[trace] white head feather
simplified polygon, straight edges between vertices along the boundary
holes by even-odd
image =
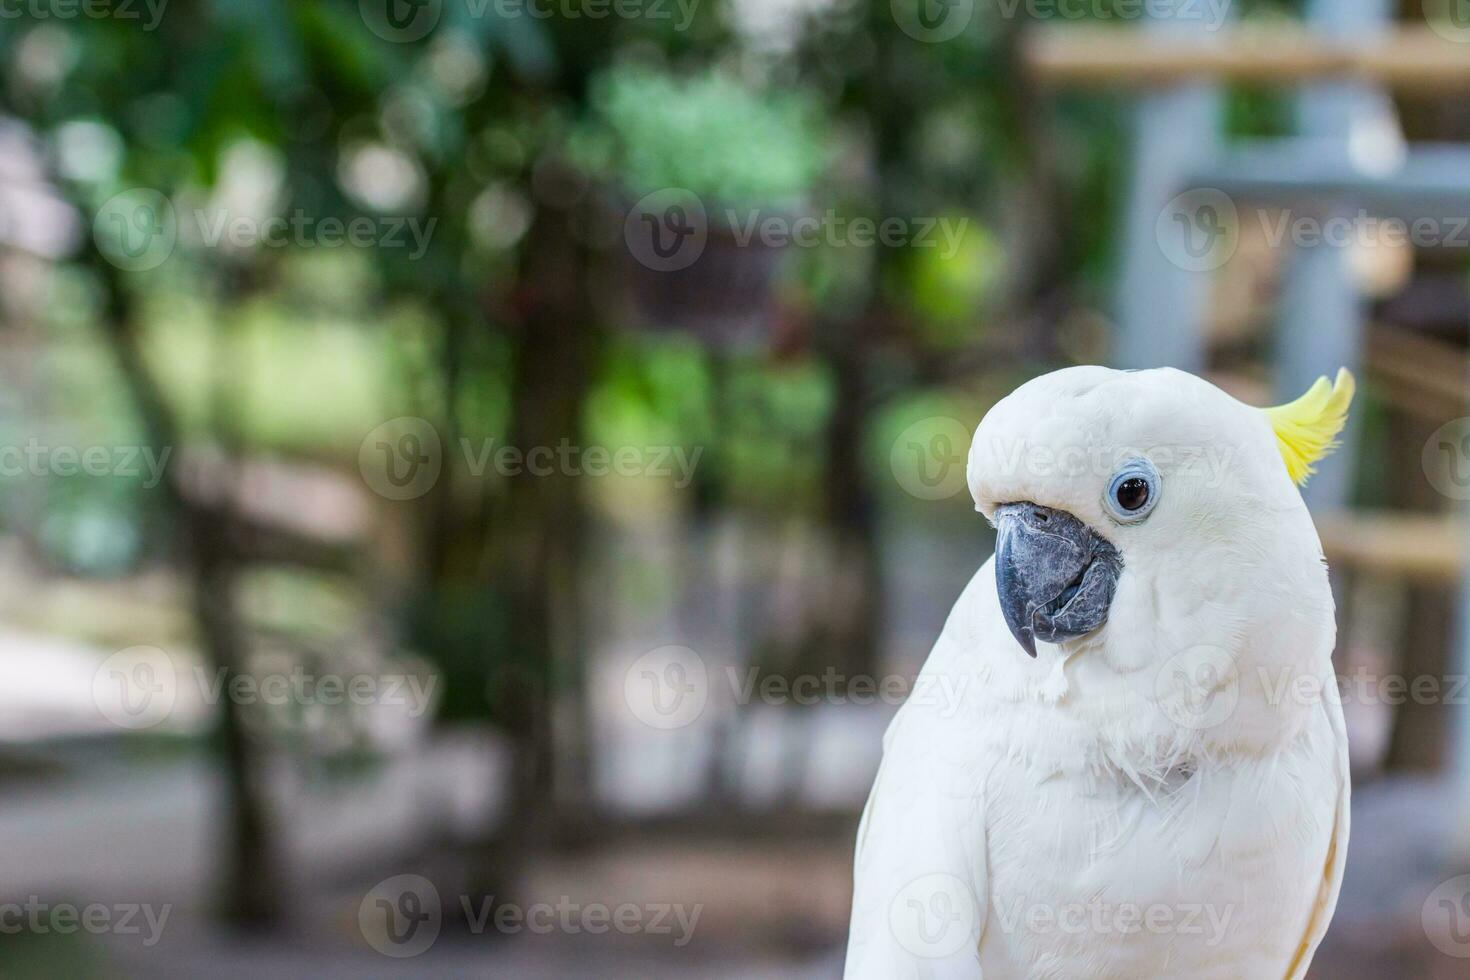
[[[1070,512],[1112,543],[1122,555],[1123,567],[1106,623],[1091,634],[1046,649],[1035,663],[1019,652],[990,665],[992,682],[1010,699],[1057,695],[1056,671],[1066,675],[1058,705],[1067,717],[1099,736],[1106,754],[1132,768],[1166,767],[1180,757],[1262,751],[1297,732],[1312,707],[1299,682],[1331,684],[1330,656],[1335,637],[1334,608],[1318,536],[1290,473],[1271,416],[1190,374],[1170,369],[1130,372],[1079,366],[1042,376],[1022,386],[992,408],[975,432],[968,463],[968,484],[978,510],[990,518],[1001,504],[1026,501]],[[1102,504],[1118,465],[1137,455],[1151,460],[1161,477],[1158,502],[1144,521],[1119,524]],[[1209,725],[1180,724],[1169,700],[1199,697],[1202,685],[1236,701],[1227,718]]]

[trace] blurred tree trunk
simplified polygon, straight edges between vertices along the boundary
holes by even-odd
[[[1406,683],[1405,701],[1394,708],[1393,723],[1384,762],[1385,768],[1395,771],[1431,771],[1439,769],[1444,760],[1451,714],[1444,698],[1452,689],[1444,672],[1449,638],[1454,635],[1456,595],[1454,588],[1411,584],[1407,597],[1398,671]],[[1438,685],[1433,697],[1420,703],[1415,696],[1415,680],[1432,677]]]
[[[858,323],[847,323],[835,330],[825,352],[834,387],[833,405],[824,434],[826,466],[823,481],[825,510],[834,542],[834,568],[843,581],[828,593],[826,624],[817,632],[823,649],[818,652],[821,667],[831,664],[852,677],[877,675],[881,669],[885,592],[879,536],[878,507],[867,467],[869,457],[867,439],[873,411],[868,347]]]
[[[170,448],[175,461],[162,484],[172,517],[184,531],[184,577],[193,583],[193,615],[205,659],[224,672],[222,690],[229,691],[232,675],[244,669],[243,631],[234,602],[235,564],[227,478],[211,482],[222,490],[212,499],[202,498],[181,483],[178,455],[182,448],[182,429],[146,363],[139,334],[140,326],[132,297],[119,270],[97,254],[92,264],[107,287],[107,308],[103,329],[122,377],[135,403],[147,442],[158,450]],[[263,928],[280,921],[283,893],[258,755],[245,728],[241,706],[224,697],[216,733],[225,764],[226,790],[225,838],[219,907],[226,921]]]
[[[283,908],[281,881],[276,857],[263,762],[246,729],[242,706],[227,696],[222,702],[217,734],[225,760],[228,791],[228,828],[220,902],[223,915],[230,922],[259,927],[278,924]],[[235,675],[244,671],[246,660],[242,629],[233,601],[237,567],[228,534],[230,522],[225,513],[215,508],[191,507],[188,514],[195,577],[194,613],[209,660],[225,670],[224,683],[228,686]]]
[[[459,314],[451,307],[445,312],[438,370],[444,402],[440,430],[443,447],[444,464],[440,477],[426,498],[427,513],[425,523],[427,577],[435,594],[442,594],[442,585],[455,576],[459,557],[467,546],[475,548],[483,538],[480,534],[465,534],[467,516],[460,513],[455,493],[454,463],[457,459],[461,429],[458,412],[462,389],[464,361],[467,355],[467,340],[471,325],[469,318]]]
[[[582,447],[582,412],[594,355],[597,318],[591,296],[589,255],[574,233],[575,212],[540,200],[528,235],[518,285],[510,444],[525,454],[551,455],[550,473],[534,473],[528,468],[510,478],[490,531],[494,553],[491,587],[503,600],[510,619],[498,649],[486,653],[498,659],[495,715],[515,742],[512,800],[499,853],[512,862],[521,860],[550,830],[559,793],[587,785],[587,734],[581,709],[556,717],[558,706],[581,705],[582,656],[588,639],[581,591],[587,526],[578,457],[567,454]]]
[[[1456,597],[1454,588],[1410,581],[1408,585],[1396,670],[1406,683],[1407,697],[1393,708],[1391,733],[1383,764],[1387,771],[1437,769],[1445,756],[1452,714],[1443,697],[1450,690],[1446,674],[1454,632]],[[1420,450],[1434,426],[1395,410],[1390,414],[1388,447],[1394,458],[1385,468],[1387,472],[1419,472]],[[1393,482],[1394,506],[1430,511],[1443,506],[1443,501],[1425,480],[1401,480]],[[1433,678],[1439,686],[1437,695],[1420,704],[1414,697],[1414,685],[1417,678]]]

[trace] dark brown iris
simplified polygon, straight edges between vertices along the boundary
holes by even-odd
[[[1115,496],[1120,507],[1129,512],[1137,511],[1148,502],[1150,490],[1148,482],[1141,478],[1134,477],[1123,481],[1116,489]]]

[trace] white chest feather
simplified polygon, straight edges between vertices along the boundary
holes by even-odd
[[[1325,724],[1277,758],[1228,767],[1181,768],[1156,787],[1075,772],[1043,776],[1017,765],[991,768],[985,795],[988,915],[980,946],[980,961],[988,980],[1011,978],[1282,977],[1307,929],[1333,833],[1337,800],[1331,731]]]
[[[943,673],[960,698],[907,704],[885,738],[884,762],[859,831],[848,977],[1026,978],[1291,978],[1300,976],[1334,904],[1346,839],[1346,764],[1340,709],[1328,698],[1300,713],[1289,736],[1270,746],[1182,740],[1128,712],[1106,727],[1068,710],[1069,699],[1098,696],[1084,670],[1059,681],[1055,666],[1023,660],[1026,683],[975,653],[975,644],[1008,643],[989,618],[988,569],[982,569],[935,647],[924,673]]]

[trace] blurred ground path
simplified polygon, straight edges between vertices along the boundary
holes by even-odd
[[[404,961],[391,961],[364,947],[354,930],[357,892],[323,900],[312,933],[264,942],[233,940],[204,929],[171,936],[166,950],[141,950],[118,943],[115,959],[121,977],[242,978],[263,975],[285,978],[401,978],[509,976],[532,978],[588,975],[588,963],[595,963],[598,977],[839,978],[844,934],[839,895],[824,894],[820,881],[836,882],[846,874],[842,847],[832,846],[815,863],[787,860],[787,883],[765,866],[758,869],[766,888],[787,889],[784,903],[746,891],[735,873],[697,895],[707,906],[694,942],[676,951],[647,937],[568,935],[479,936],[453,932],[449,926],[427,954]],[[1437,883],[1452,876],[1444,861],[1455,813],[1447,787],[1421,779],[1365,784],[1355,800],[1353,845],[1339,912],[1309,976],[1326,980],[1371,980],[1399,976],[1438,980],[1464,980],[1468,961],[1439,954],[1426,941],[1420,916],[1425,901]],[[773,946],[743,935],[735,920],[750,915],[753,898],[794,918],[802,915],[801,899],[820,907],[821,934],[809,935],[806,948]],[[667,857],[633,852],[603,859],[589,872],[542,873],[539,887],[553,889],[565,886],[605,891],[618,875],[667,876]],[[761,844],[725,851],[728,868],[763,859]],[[703,856],[716,864],[723,858],[716,850]]]
[[[343,774],[282,754],[268,781],[281,813],[293,899],[291,929],[268,939],[222,934],[207,917],[223,787],[214,763],[196,737],[107,738],[90,696],[91,680],[108,649],[0,627],[0,903],[38,895],[49,901],[166,902],[176,907],[165,941],[149,949],[118,935],[95,941],[106,967],[83,977],[555,977],[585,975],[591,963],[603,977],[834,977],[841,974],[852,832],[789,840],[747,838],[739,821],[728,839],[682,817],[687,805],[707,803],[711,771],[719,768],[729,811],[793,808],[856,816],[878,760],[880,734],[896,706],[829,699],[806,706],[740,699],[728,671],[743,680],[753,665],[751,624],[781,630],[784,615],[801,609],[823,569],[789,562],[811,542],[733,521],[684,546],[701,560],[671,555],[668,537],[632,534],[609,549],[598,644],[588,676],[597,796],[610,810],[664,820],[656,834],[602,843],[537,862],[527,892],[533,899],[572,894],[586,901],[663,900],[704,905],[696,940],[676,951],[645,936],[477,936],[449,926],[428,954],[398,962],[372,951],[358,929],[357,910],[367,890],[387,876],[423,865],[426,852],[484,829],[504,771],[495,740],[475,731],[422,731],[374,765]],[[1353,837],[1341,906],[1311,976],[1339,980],[1402,976],[1464,980],[1470,961],[1438,956],[1426,938],[1420,915],[1436,884],[1454,875],[1446,859],[1460,809],[1445,786],[1428,780],[1362,781],[1354,797]],[[984,542],[930,528],[893,524],[883,534],[890,588],[883,670],[907,676],[918,670],[955,597],[989,554]],[[631,662],[668,643],[688,646],[704,660],[712,679],[708,707],[686,727],[663,731],[631,712],[625,682]],[[618,590],[659,589],[667,578],[668,599],[634,601]]]
[[[94,677],[112,651],[80,641],[36,634],[0,624],[0,744],[29,743],[77,737],[118,735],[119,731],[97,708],[93,698]],[[203,719],[196,706],[190,703],[177,712],[183,730],[197,729]]]
[[[27,777],[13,780],[0,805],[0,900],[23,900],[30,895],[82,901],[175,903],[182,908],[204,909],[210,899],[223,787],[222,774],[203,751],[167,752],[150,760],[115,744],[89,742],[49,748],[48,765]],[[363,777],[310,786],[285,762],[270,776],[271,795],[277,802],[288,876],[294,888],[303,891],[420,850],[428,839],[450,839],[468,827],[484,826],[505,759],[496,742],[461,735],[441,738],[391,758]]]
[[[1460,867],[1452,856],[1465,842],[1466,828],[1460,825],[1466,803],[1449,783],[1420,777],[1397,777],[1362,784],[1354,789],[1351,841],[1345,879],[1336,915],[1312,968],[1311,977],[1326,980],[1373,980],[1392,976],[1415,977],[1424,980],[1461,980],[1470,974],[1470,959],[1443,955],[1427,939],[1423,910],[1438,884],[1470,870],[1470,862]]]
[[[755,954],[743,946],[705,946],[672,954],[665,948],[640,950],[638,943],[608,942],[606,937],[555,935],[488,939],[481,937],[442,937],[427,954],[395,961],[365,948],[323,945],[318,941],[232,940],[198,934],[163,951],[116,950],[109,962],[109,980],[152,980],[159,976],[187,980],[256,980],[261,976],[280,980],[459,980],[463,978],[515,978],[519,980],[565,980],[582,976],[612,980],[778,980],[839,980],[842,970],[842,951],[786,957]]]

